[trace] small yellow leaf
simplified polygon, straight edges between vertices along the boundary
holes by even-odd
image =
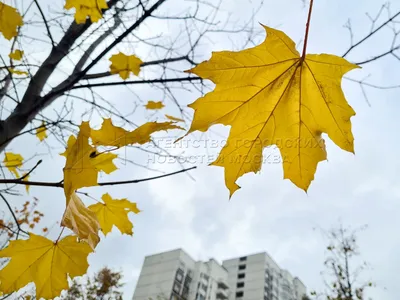
[[[134,144],[144,144],[150,141],[151,135],[156,132],[161,131],[172,129],[184,129],[180,127],[173,124],[173,122],[163,122],[165,123],[149,122],[143,125],[130,132],[122,128],[113,125],[111,119],[104,119],[102,126],[100,130],[91,130],[91,136],[92,140],[95,145],[109,146],[120,147],[129,145]]]
[[[173,116],[167,115],[165,115],[165,117],[172,121],[179,122],[185,122],[183,119],[177,118]]]
[[[75,16],[75,20],[77,24],[81,24],[86,22],[86,21],[89,16],[92,23],[96,22],[100,20],[103,16],[102,9],[107,9],[108,7],[106,0],[66,0],[64,8],[68,10],[74,8],[76,11]]]
[[[15,176],[17,178],[21,177],[20,176],[17,170],[17,168],[21,167],[23,163],[23,157],[19,154],[15,154],[11,152],[6,152],[5,154],[4,163],[5,167],[7,167],[11,173],[12,172]]]
[[[18,34],[17,29],[18,27],[23,25],[23,21],[22,17],[19,13],[15,8],[1,2],[0,3],[0,31],[7,40],[10,40]]]
[[[24,51],[18,50],[18,49],[13,52],[9,54],[9,57],[14,60],[18,60],[17,61],[21,60],[24,54]]]
[[[101,228],[102,232],[106,235],[111,231],[113,226],[115,226],[119,229],[122,234],[126,234],[130,235],[134,234],[132,230],[133,226],[131,222],[128,217],[128,213],[131,212],[137,214],[141,211],[137,208],[136,203],[131,202],[126,199],[116,200],[118,199],[112,199],[108,193],[101,196],[104,203],[99,203],[89,206],[89,209],[93,211],[97,216],[100,223]]]
[[[29,175],[25,177],[24,176],[28,173],[25,173],[21,176],[24,177],[23,181],[29,181]],[[30,185],[25,185],[26,191],[28,193],[29,193]]]
[[[18,290],[33,282],[36,287],[36,298],[52,299],[60,295],[61,291],[68,288],[67,274],[71,278],[84,275],[88,267],[87,256],[93,251],[86,242],[77,242],[76,236],[68,236],[57,242],[54,242],[44,237],[30,233],[28,240],[11,240],[7,248],[0,250],[0,257],[5,258],[12,258],[0,272],[0,289],[3,293],[8,294]]]
[[[36,131],[36,135],[39,140],[42,141],[46,138],[47,138],[47,136],[45,122],[42,122],[42,126],[37,129]]]
[[[100,240],[98,233],[100,226],[99,222],[95,213],[87,208],[78,196],[73,192],[68,203],[62,219],[61,225],[66,227],[72,230],[80,239],[85,240],[94,250]]]
[[[110,59],[111,63],[110,70],[111,74],[119,74],[121,78],[125,80],[129,78],[131,71],[134,75],[138,76],[140,71],[140,68],[143,62],[137,57],[135,55],[131,55],[129,56],[122,53],[118,53],[120,54],[113,55]]]
[[[187,72],[196,74],[202,78],[211,80],[216,86],[213,91],[200,98],[189,106],[194,109],[194,117],[189,133],[196,131],[206,132],[212,125],[219,124],[230,126],[230,133],[226,144],[212,165],[224,167],[225,175],[225,183],[231,195],[240,188],[236,183],[237,179],[249,172],[257,173],[261,169],[263,149],[271,145],[276,145],[280,150],[283,162],[284,179],[289,179],[298,187],[306,191],[314,178],[318,163],[326,159],[327,155],[322,133],[326,133],[333,142],[345,151],[354,152],[354,143],[350,118],[355,115],[353,108],[347,102],[341,88],[341,81],[344,74],[358,67],[337,56],[325,54],[316,55],[308,54],[303,57],[297,51],[294,43],[284,32],[264,26],[267,36],[263,43],[255,47],[237,52],[228,51],[214,52],[210,60],[203,62]]]
[[[106,174],[110,174],[118,169],[115,165],[113,161],[116,157],[117,159],[118,155],[111,153],[95,153],[90,159],[90,160],[92,164],[98,171],[102,171],[106,173]]]
[[[25,71],[15,70],[17,69],[12,68],[8,68],[9,72],[13,74],[20,75],[27,75],[25,76],[29,75],[29,73]]]
[[[79,133],[74,144],[72,145],[73,140],[71,137],[69,140],[70,145],[64,154],[67,155],[66,164],[64,168],[64,191],[68,203],[72,193],[77,189],[84,187],[89,187],[97,185],[98,170],[93,166],[90,160],[90,155],[97,150],[89,144],[88,140],[91,133],[91,129],[88,122],[82,122]]]
[[[157,102],[153,101],[148,101],[148,102],[145,106],[146,109],[151,110],[159,110],[165,107],[165,105],[160,101]]]

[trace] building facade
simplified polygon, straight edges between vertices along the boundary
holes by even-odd
[[[223,266],[228,272],[229,300],[301,300],[307,292],[305,286],[298,277],[294,277],[286,270],[281,269],[278,265],[266,252],[231,259],[223,261]]]
[[[227,283],[228,273],[218,262],[211,258],[208,262],[196,261],[181,249],[174,250],[149,256],[146,256],[144,262],[132,300],[221,300],[228,299],[228,288]]]
[[[280,268],[266,252],[262,253],[225,260],[221,266],[214,258],[207,261],[196,261],[181,249],[148,256],[146,255],[132,300],[301,300],[306,293],[306,288],[299,278],[293,276],[287,271]]]

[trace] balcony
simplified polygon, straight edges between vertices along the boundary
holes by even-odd
[[[220,289],[225,290],[229,288],[226,282],[220,279],[218,282],[218,289]]]
[[[218,287],[216,294],[216,298],[219,299],[228,299],[228,296],[227,289],[223,289]]]

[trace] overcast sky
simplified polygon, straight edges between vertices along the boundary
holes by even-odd
[[[200,165],[198,169],[190,173],[134,185],[102,188],[82,189],[99,198],[107,191],[113,198],[127,198],[138,203],[142,213],[131,218],[134,223],[134,237],[123,236],[116,230],[101,242],[89,259],[91,273],[106,265],[124,271],[124,300],[132,297],[144,256],[181,247],[195,259],[204,260],[214,258],[219,261],[237,256],[266,251],[283,267],[302,280],[309,290],[323,288],[320,273],[323,269],[325,242],[315,227],[328,229],[342,221],[345,225],[356,227],[366,224],[370,227],[360,235],[360,246],[363,258],[375,269],[365,275],[379,286],[369,294],[375,299],[398,300],[398,270],[400,266],[398,229],[400,225],[400,166],[398,132],[400,121],[398,114],[400,107],[399,90],[386,91],[367,89],[369,105],[357,84],[344,79],[343,87],[347,100],[357,113],[352,119],[356,155],[344,152],[326,138],[329,162],[320,162],[315,178],[307,194],[283,178],[282,165],[273,158],[276,152],[268,152],[271,158],[259,174],[246,174],[238,182],[242,188],[229,201],[222,168],[208,167],[202,162],[218,153],[220,148],[185,147],[185,154],[196,156],[187,166]],[[348,30],[343,26],[350,17],[354,28],[354,40],[358,40],[368,33],[371,23],[365,13],[376,14],[384,2],[379,0],[350,1],[344,0],[331,1],[321,0],[315,2],[307,53],[329,53],[341,56],[350,44]],[[297,43],[303,39],[307,9],[301,0],[266,0],[255,21],[283,30]],[[377,62],[346,74],[352,78],[364,78],[371,73],[370,82],[383,85],[400,84],[399,62],[389,56]],[[31,187],[31,195],[40,198],[40,209],[46,213],[45,223],[50,225],[61,218],[65,203],[62,190]],[[35,180],[57,181],[61,179],[65,160],[57,154],[64,151],[58,146],[30,179]],[[347,57],[352,62],[361,61],[390,47],[392,32],[388,29]],[[245,0],[228,0],[223,8],[232,12],[235,18],[247,19],[260,2]],[[120,170],[106,179],[141,178],[160,174],[119,164]],[[47,153],[47,148],[32,137],[24,137],[10,145],[10,150],[29,158],[31,151],[23,146],[30,142],[38,146],[39,153]],[[114,100],[118,106],[126,109],[126,99],[133,96],[123,88],[101,89],[102,95]],[[186,139],[192,142],[197,139],[222,140],[227,137],[229,128],[217,125],[207,135],[193,134]],[[203,46],[203,59],[209,59],[212,51],[233,49],[232,41],[227,38]],[[158,160],[153,167],[167,171],[179,170],[179,165]],[[188,104],[196,100],[199,95],[195,93],[182,93],[181,103]],[[169,0],[162,9],[172,11],[180,6],[183,0]],[[161,96],[153,90],[141,86],[140,93],[149,99]],[[392,1],[391,12],[400,10],[400,1]],[[138,47],[134,50],[145,55],[145,48]],[[177,114],[167,103],[166,112]],[[142,159],[147,162],[155,159],[149,156]],[[147,26],[143,31],[158,31]],[[158,20],[155,26],[162,26],[162,21]],[[179,152],[183,149],[170,149]]]

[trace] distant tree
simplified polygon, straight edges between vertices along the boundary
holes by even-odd
[[[122,293],[120,289],[123,285],[121,282],[122,276],[121,272],[115,272],[108,268],[109,267],[104,267],[97,273],[91,278],[87,278],[86,284],[81,282],[81,281],[74,279],[71,286],[64,296],[60,297],[63,300],[122,300]]]
[[[365,262],[359,263],[360,252],[357,241],[357,235],[360,230],[364,230],[366,226],[353,230],[349,228],[344,228],[342,224],[340,227],[332,229],[326,233],[329,243],[327,247],[327,255],[324,263],[326,271],[322,273],[326,288],[324,292],[318,293],[314,291],[310,294],[317,299],[336,300],[365,300],[365,290],[375,285],[370,281],[365,282],[360,280],[360,275],[369,265]]]

